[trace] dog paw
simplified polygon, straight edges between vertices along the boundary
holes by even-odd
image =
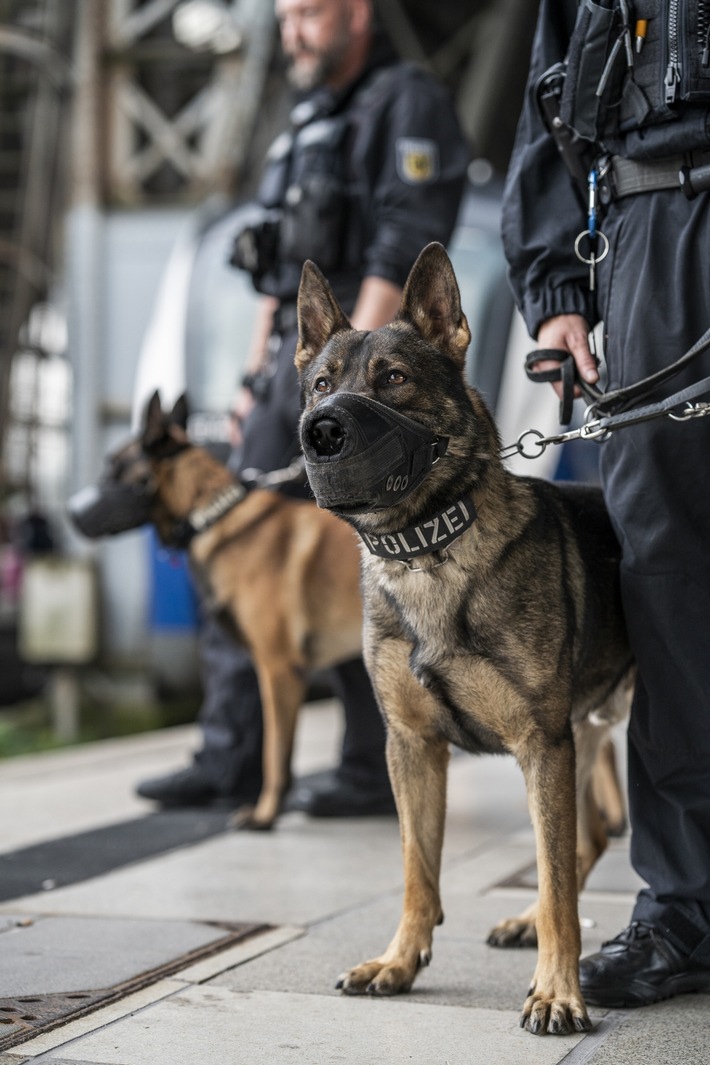
[[[236,810],[228,819],[228,827],[233,830],[238,831],[267,831],[271,830],[274,824],[274,818],[266,819],[259,816],[256,808],[252,806],[243,806]]]
[[[389,996],[409,991],[419,968],[429,964],[431,957],[430,953],[422,951],[415,966],[400,965],[382,962],[378,960],[367,962],[341,975],[336,984],[336,988],[340,989],[344,994],[355,995]]]
[[[491,930],[487,939],[489,945],[500,948],[533,948],[537,946],[537,935],[535,921],[523,918],[511,918],[502,921]]]
[[[604,822],[606,833],[609,838],[622,838],[626,833],[628,825],[626,817],[622,815],[618,818],[608,819],[604,815]]]
[[[535,1035],[566,1035],[589,1031],[592,1025],[583,1001],[579,997],[559,998],[547,997],[538,993],[532,993],[525,1002],[520,1020],[520,1026]]]

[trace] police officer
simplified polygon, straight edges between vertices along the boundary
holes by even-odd
[[[270,471],[286,467],[300,452],[297,432],[300,404],[294,358],[297,337],[296,300],[303,261],[313,259],[325,273],[355,329],[375,329],[395,315],[409,269],[424,245],[433,240],[448,243],[456,219],[469,156],[447,91],[415,64],[400,62],[374,30],[371,0],[276,0],[276,10],[289,81],[298,95],[288,128],[273,144],[267,156],[254,212],[235,240],[233,264],[249,270],[262,298],[247,363],[247,372],[232,408],[238,439],[230,466]],[[170,806],[209,801],[225,796],[236,802],[255,797],[261,782],[261,714],[256,679],[246,653],[235,647],[215,624],[207,622],[202,639],[205,697],[200,716],[204,746],[187,770],[138,785],[139,794]],[[337,669],[335,679],[346,713],[341,765],[326,785],[302,798],[301,805],[313,816],[342,816],[395,812],[384,757],[384,727],[361,659]],[[309,496],[308,487],[293,486],[285,490]]]
[[[593,384],[600,376],[588,341],[590,328],[602,320],[609,388],[629,385],[675,361],[710,327],[710,196],[701,169],[710,162],[710,10],[695,0],[601,0],[594,4],[572,0],[542,0],[527,94],[505,192],[502,231],[514,289],[529,330],[541,348],[571,352],[580,375]],[[622,595],[639,674],[627,741],[632,864],[648,886],[639,893],[629,926],[598,953],[581,961],[581,988],[590,1003],[610,1007],[644,1005],[680,992],[710,988],[710,664],[707,611],[710,594],[710,557],[707,546],[710,523],[710,425],[706,419],[679,425],[664,418],[616,431],[600,450],[603,490],[623,549]],[[590,244],[588,206],[565,166],[561,150],[581,150],[582,173],[599,174],[601,232]],[[668,386],[668,394],[710,374],[707,354]],[[559,122],[544,123],[539,96],[554,86]]]

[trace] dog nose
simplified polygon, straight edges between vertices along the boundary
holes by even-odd
[[[342,449],[345,439],[345,431],[341,424],[330,416],[325,416],[312,423],[308,431],[309,442],[318,455],[324,456],[338,454]]]

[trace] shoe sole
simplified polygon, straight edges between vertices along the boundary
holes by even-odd
[[[598,993],[582,988],[582,993],[588,1005],[607,1008],[634,1008],[650,1005],[683,994],[710,991],[710,971],[706,974],[680,974],[667,980],[659,987],[645,986],[634,994],[632,984],[625,995],[621,996],[606,993],[602,990]]]

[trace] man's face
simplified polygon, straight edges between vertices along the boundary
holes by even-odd
[[[275,10],[279,23],[283,51],[287,61],[287,75],[292,86],[298,90],[309,91],[318,86],[329,83],[338,83],[341,79],[340,74],[347,64],[351,43],[350,29],[351,23],[351,0],[276,0]]]

